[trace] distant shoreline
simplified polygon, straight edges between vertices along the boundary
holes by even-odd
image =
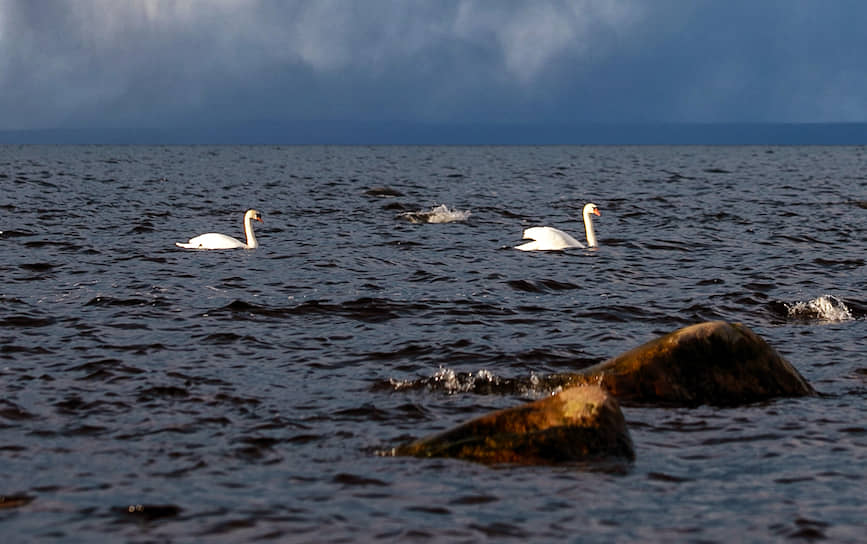
[[[867,123],[609,123],[542,124],[502,123],[432,124],[409,122],[302,121],[285,122],[249,122],[192,127],[138,128],[97,128],[0,131],[0,144],[83,144],[152,145],[819,145],[867,145]]]

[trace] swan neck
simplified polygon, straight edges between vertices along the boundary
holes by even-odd
[[[597,243],[593,226],[592,216],[588,213],[586,211],[583,215],[584,222],[588,247],[597,247]]]
[[[248,249],[254,249],[258,247],[258,242],[255,236],[252,225],[252,216],[245,216],[244,227],[246,239],[246,244]]]

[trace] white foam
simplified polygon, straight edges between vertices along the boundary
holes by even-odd
[[[827,294],[808,301],[801,301],[785,305],[791,318],[817,320],[825,322],[840,322],[853,320],[854,318],[849,308],[839,299],[829,294]]]
[[[460,384],[454,371],[450,369],[442,367],[440,367],[432,377],[432,382],[440,384],[447,392],[452,393],[460,390]]]
[[[499,383],[499,378],[487,370],[483,369],[479,370],[474,374],[457,374],[451,369],[440,367],[432,378],[432,381],[439,384],[447,393],[451,394],[461,392],[472,392],[477,385],[485,383],[491,383],[495,384]]]
[[[412,212],[405,212],[398,215],[414,223],[445,223],[465,221],[470,217],[471,213],[469,210],[465,210],[449,209],[444,203],[429,210],[423,210]]]
[[[537,399],[560,392],[563,388],[558,386],[552,390],[539,375],[531,373],[529,377],[510,378],[499,376],[487,369],[481,369],[474,372],[457,372],[452,369],[441,366],[429,378],[411,379],[412,380],[388,378],[389,386],[395,391],[423,388],[446,393],[450,395],[461,393],[476,393],[487,394],[492,392],[502,394],[516,394],[531,399]]]

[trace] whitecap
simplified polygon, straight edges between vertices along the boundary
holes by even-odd
[[[849,321],[854,319],[851,311],[841,299],[829,294],[827,294],[808,301],[801,301],[790,304],[785,304],[790,318],[808,320],[817,320],[825,322],[836,322]]]
[[[449,209],[444,203],[429,210],[422,210],[409,212],[405,212],[398,214],[399,218],[405,219],[413,223],[445,223],[465,221],[470,217],[471,213],[469,210],[465,210]]]

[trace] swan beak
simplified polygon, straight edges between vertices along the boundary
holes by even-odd
[[[601,214],[598,208],[594,208],[593,213],[598,216],[601,216]]]
[[[262,220],[261,216],[256,216],[255,219],[256,220],[260,222],[263,222],[264,224],[263,218]]]

